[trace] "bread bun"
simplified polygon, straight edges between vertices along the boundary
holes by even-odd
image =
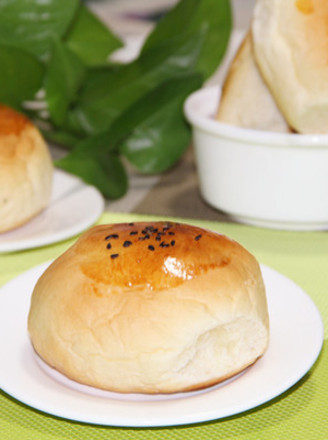
[[[231,65],[224,83],[222,94],[216,119],[222,122],[245,128],[258,130],[278,132],[290,132],[289,126],[277,106],[257,67],[254,56],[253,43],[251,33],[248,32],[239,49]]]
[[[75,244],[50,265],[38,281],[33,292],[28,320],[28,329],[34,349],[44,361],[68,377],[78,382],[102,389],[126,393],[169,393],[198,389],[215,384],[243,370],[264,353],[268,343],[268,315],[265,291],[259,266],[255,258],[239,244],[222,235],[189,225],[163,222],[104,225],[94,227],[83,235]]]
[[[52,161],[48,149],[41,135],[35,126],[26,117],[6,106],[0,104],[0,232],[4,232],[22,225],[28,221],[46,207],[50,200],[53,170]]]
[[[328,133],[328,34],[327,30],[328,16],[328,0],[257,0],[254,11],[252,26],[256,61],[266,82],[286,120],[295,131],[302,133]]]

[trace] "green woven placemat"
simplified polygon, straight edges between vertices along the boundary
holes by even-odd
[[[0,440],[21,440],[92,439],[225,439],[237,440],[242,439],[271,440],[328,440],[328,371],[327,334],[325,329],[325,340],[323,349],[317,362],[308,374],[290,390],[266,404],[242,414],[224,419],[195,425],[166,428],[145,428],[141,429],[94,426],[61,419],[39,412],[20,403],[4,393],[0,391]],[[328,234],[324,232],[297,232],[277,231],[230,224],[225,224],[192,220],[192,223],[221,232],[240,242],[257,257],[259,261],[279,271],[299,284],[313,299],[320,311],[326,328],[328,321]],[[61,243],[37,249],[0,255],[0,285],[30,268],[60,255],[76,238]],[[129,214],[106,213],[100,218],[100,223],[127,221],[148,220],[152,217]],[[188,221],[183,218],[178,221]]]

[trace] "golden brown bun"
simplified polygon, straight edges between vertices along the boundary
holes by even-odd
[[[224,83],[219,107],[216,119],[222,122],[250,129],[279,132],[290,132],[289,127],[277,106],[257,67],[254,57],[253,43],[250,31],[243,41],[231,65]]]
[[[257,0],[254,12],[252,27],[256,61],[267,84],[285,118],[294,130],[303,133],[328,133],[328,34],[327,30],[328,16],[328,0]]]
[[[87,232],[46,270],[37,283],[32,296],[28,325],[31,340],[36,351],[44,361],[73,380],[96,387],[117,392],[164,393],[192,390],[215,384],[243,370],[264,353],[268,343],[268,315],[265,291],[259,266],[255,258],[240,245],[224,236],[185,224],[152,222],[148,223],[122,224],[96,226]]]
[[[35,126],[24,116],[4,105],[0,105],[0,232],[4,232],[20,226],[28,221],[46,207],[50,200],[53,170],[52,161],[47,147],[41,135]]]

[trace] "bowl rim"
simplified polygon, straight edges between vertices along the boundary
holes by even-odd
[[[187,120],[193,127],[216,136],[230,139],[241,142],[246,144],[250,142],[270,146],[274,145],[276,146],[296,148],[296,147],[309,148],[328,148],[328,134],[312,134],[284,133],[268,131],[263,131],[244,128],[221,122],[214,119],[214,117],[221,94],[221,86],[206,86],[197,90],[188,96],[184,103],[184,113]]]

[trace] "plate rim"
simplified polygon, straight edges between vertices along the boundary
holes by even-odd
[[[46,208],[28,222],[17,228],[0,234],[0,254],[10,253],[20,251],[37,248],[53,244],[72,238],[85,230],[96,222],[104,211],[105,202],[103,196],[97,188],[84,182],[76,176],[54,167],[54,186],[55,184],[55,179],[64,179],[69,180],[72,184],[76,182],[79,186],[79,191],[89,191],[89,192],[97,203],[97,208],[91,213],[87,219],[82,218],[78,224],[75,224],[65,229],[59,230],[49,236],[50,235],[42,235],[38,238],[29,238],[20,240],[1,242],[1,236],[8,234],[14,235],[16,230],[20,232],[23,228],[27,228],[35,221],[40,218],[47,209],[52,207],[53,203],[57,202],[57,200],[53,200],[54,192],[54,187],[52,194],[50,203]]]
[[[240,404],[233,412],[229,411],[222,411],[218,415],[216,408],[203,412],[196,417],[192,414],[185,414],[172,420],[168,419],[163,420],[162,415],[156,418],[152,416],[141,420],[132,415],[132,417],[125,414],[124,421],[120,420],[112,420],[110,416],[106,421],[102,415],[95,415],[87,419],[83,413],[80,417],[72,410],[64,412],[61,408],[51,408],[51,403],[37,402],[35,397],[30,398],[21,392],[15,392],[7,387],[0,375],[0,386],[4,392],[27,405],[44,413],[64,419],[94,425],[124,427],[159,427],[188,425],[200,423],[213,420],[217,420],[242,413],[251,409],[256,408],[277,397],[297,383],[312,367],[315,363],[321,351],[324,338],[324,331],[322,318],[319,310],[313,300],[302,288],[289,278],[268,266],[260,264],[264,280],[268,274],[276,276],[282,281],[287,282],[297,290],[297,294],[301,294],[308,305],[310,304],[312,308],[311,313],[315,314],[317,327],[316,332],[316,347],[312,347],[313,354],[308,358],[301,371],[294,377],[287,380],[281,385],[279,390],[272,390],[271,396],[266,395],[259,399],[254,397],[250,403],[246,404]],[[0,302],[3,301],[2,294],[6,294],[5,289],[12,289],[15,285],[26,278],[32,277],[34,284],[39,276],[52,261],[48,261],[32,268],[22,273],[4,285],[0,287]],[[216,393],[220,387],[214,386],[195,396],[188,394],[186,399],[180,399],[181,401],[189,404],[194,397],[204,396]],[[124,405],[131,409],[141,405],[145,406],[145,402],[139,401],[128,401],[122,400],[114,400],[115,404]],[[75,395],[77,392],[80,398],[87,395],[78,391],[65,388],[66,393]],[[228,383],[227,387],[231,386],[238,387],[238,380]],[[175,402],[171,399],[159,401],[167,408],[167,402]],[[47,378],[53,382],[58,386],[59,382],[47,375]],[[33,350],[30,342],[25,348],[30,350],[30,355]],[[42,371],[34,358],[34,367]],[[22,339],[28,338],[26,329],[26,334],[22,336]],[[247,373],[253,370],[251,366]],[[88,399],[94,399],[89,394]],[[262,360],[260,358],[254,366]],[[159,404],[152,400],[152,404]],[[0,319],[0,328],[1,330],[2,324]],[[28,297],[30,301],[31,291]],[[30,286],[32,291],[34,285]],[[265,352],[263,359],[267,356]],[[25,314],[29,311],[25,309]],[[32,284],[31,279],[28,283]]]

